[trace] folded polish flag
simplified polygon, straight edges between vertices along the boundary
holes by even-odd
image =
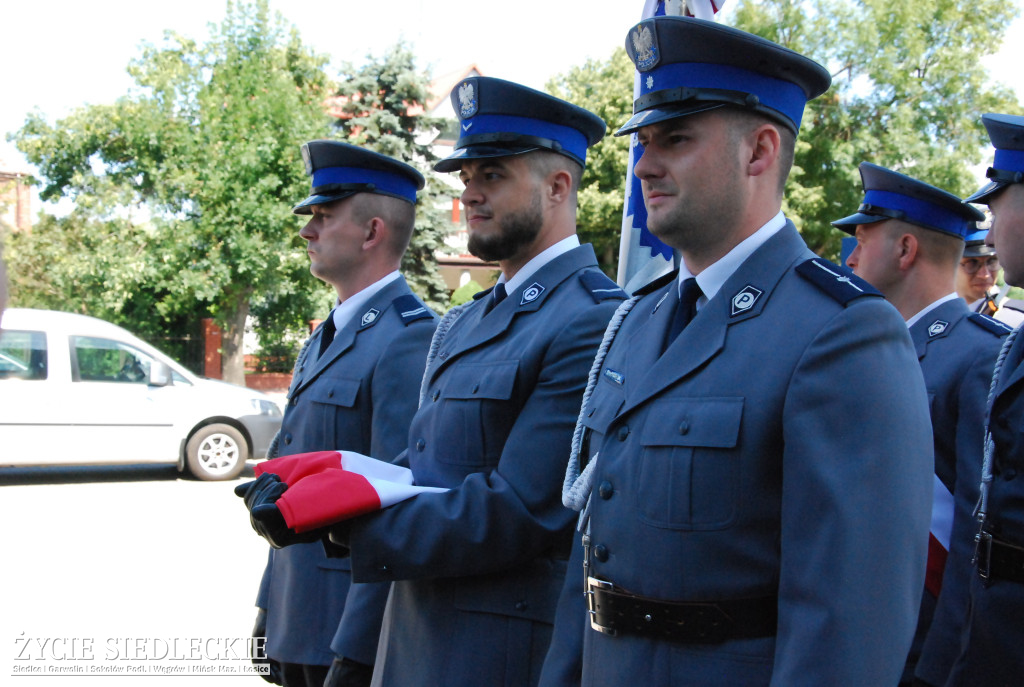
[[[421,493],[433,493],[449,491],[443,488],[415,486],[411,470],[353,452],[322,451],[293,455],[267,461],[256,466],[256,475],[268,472],[278,475],[289,487],[276,503],[288,527],[300,533],[326,526],[360,515],[382,509]]]

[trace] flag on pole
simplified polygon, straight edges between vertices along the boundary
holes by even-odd
[[[638,288],[673,269],[675,265],[672,249],[650,233],[646,227],[647,215],[639,180],[633,174],[635,163],[644,151],[637,141],[637,136],[634,132],[630,137],[631,144],[628,163],[618,266],[617,281],[627,293],[632,293]],[[695,17],[701,19],[714,20],[725,0],[645,0],[641,20],[654,16],[679,15]],[[634,76],[634,100],[641,94],[639,72]]]
[[[276,503],[288,527],[299,533],[307,532],[367,513],[377,511],[422,493],[444,492],[448,489],[413,485],[412,470],[349,451],[320,451],[282,457],[257,465],[255,471],[258,476],[265,472],[276,474],[288,487]]]

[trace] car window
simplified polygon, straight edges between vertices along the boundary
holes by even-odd
[[[152,364],[152,358],[141,351],[122,342],[95,337],[70,336],[73,375],[74,381],[93,381],[147,384],[149,377],[149,371]]]
[[[46,380],[48,371],[46,335],[42,332],[0,329],[0,379]]]

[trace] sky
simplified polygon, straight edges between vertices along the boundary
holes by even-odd
[[[379,56],[401,39],[411,46],[421,68],[430,68],[435,76],[474,64],[486,75],[504,78],[542,89],[548,79],[592,58],[605,60],[616,46],[623,45],[628,30],[640,17],[644,0],[599,0],[595,1],[517,0],[511,3],[440,0],[271,0],[271,8],[281,13],[313,50],[329,56],[333,68],[346,61],[360,65],[369,54]],[[20,153],[4,139],[21,126],[30,110],[39,109],[51,123],[83,104],[109,103],[127,92],[132,82],[125,69],[131,59],[139,55],[142,42],[159,43],[168,29],[202,41],[209,35],[208,25],[220,23],[225,13],[226,0],[184,0],[152,4],[123,0],[38,0],[34,2],[7,2],[0,13],[0,160],[31,172]],[[995,79],[1013,88],[1024,99],[1024,20],[1019,19],[1009,28],[1002,53],[985,61]],[[730,4],[725,3],[724,18],[727,24]]]

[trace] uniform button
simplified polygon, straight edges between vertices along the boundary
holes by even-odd
[[[519,611],[521,612],[526,610],[527,609],[527,605],[524,601],[520,601],[515,604],[515,610]]]
[[[474,394],[478,392],[479,388],[479,384],[477,384],[473,386],[472,393],[474,393]]]
[[[618,438],[620,442],[624,442],[627,438],[630,430],[628,426],[621,426],[618,431]]]
[[[1008,481],[1014,480],[1017,474],[1015,468],[1009,468],[1004,471],[1004,479]]]
[[[611,498],[613,494],[613,485],[608,481],[603,481],[599,486],[598,491],[601,498],[607,500]]]
[[[439,390],[435,390],[432,396],[432,401],[436,402],[439,398],[440,394]]]
[[[298,372],[303,372],[304,368],[304,366],[300,366],[298,369]]]
[[[333,398],[334,393],[333,390],[329,390],[327,396],[329,398]]]
[[[684,420],[679,424],[679,433],[682,435],[686,435],[690,428],[688,421]]]
[[[588,417],[592,417],[595,411],[595,407],[594,409],[593,407],[589,409],[587,415]]]
[[[286,445],[290,445],[292,442],[292,435],[287,433],[284,437],[284,442],[285,440]]]
[[[609,556],[607,546],[600,544],[594,547],[594,555],[597,560],[601,562],[606,562]]]
[[[424,449],[426,444],[425,439],[421,438],[417,440],[416,445],[417,451],[422,452]]]

